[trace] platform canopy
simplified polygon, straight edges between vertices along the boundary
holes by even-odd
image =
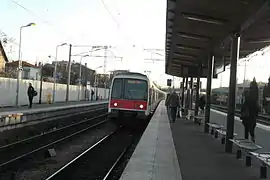
[[[213,54],[215,57],[215,64],[217,67],[224,64],[228,65],[230,61],[231,37],[236,34],[240,34],[241,39],[240,44],[240,58],[244,57],[269,45],[270,45],[270,9],[269,0],[176,0],[167,0],[166,34],[166,57],[165,72],[170,75],[181,77],[196,77],[199,71],[197,69],[199,65],[204,69],[198,74],[202,77],[207,77],[207,61]]]

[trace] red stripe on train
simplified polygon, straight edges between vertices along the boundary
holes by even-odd
[[[113,108],[118,109],[116,108],[125,109],[129,109],[142,110],[146,110],[147,108],[147,101],[137,100],[129,100],[115,99],[111,99],[110,104],[110,108]]]

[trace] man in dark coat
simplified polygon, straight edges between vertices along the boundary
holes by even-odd
[[[36,94],[35,95],[36,92],[33,87],[31,83],[29,83],[29,85],[27,93],[29,101],[29,108],[32,108],[32,104],[33,98]]]
[[[91,91],[91,101],[93,101],[94,95],[94,91],[92,89]]]
[[[179,98],[175,91],[173,91],[169,96],[167,100],[167,104],[170,108],[171,112],[172,122],[175,122],[176,118],[177,108],[180,106],[179,102]]]
[[[258,115],[259,109],[257,102],[255,99],[256,98],[251,97],[252,95],[250,92],[246,91],[244,93],[244,97],[243,101],[244,101],[241,108],[241,115],[242,123],[244,126],[245,131],[244,132],[245,139],[249,139],[249,133],[252,141],[255,142],[255,135],[256,119]]]
[[[199,99],[199,108],[200,108],[202,113],[204,113],[205,104],[206,104],[205,100],[205,96],[203,94]]]

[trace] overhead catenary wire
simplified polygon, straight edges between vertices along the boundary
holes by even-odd
[[[109,14],[112,19],[117,25],[117,29],[119,29],[120,26],[118,22],[113,15],[105,3],[104,0],[101,0],[102,3],[104,7]]]
[[[118,32],[120,32],[120,36],[122,36],[124,40],[124,41],[129,42],[134,48],[134,44],[136,47],[135,43],[130,40],[131,39],[126,36],[122,34],[125,34],[121,31],[120,24],[114,16],[113,14],[104,1],[105,0],[101,0],[102,3],[105,9],[108,13],[113,21],[116,23]]]
[[[49,25],[50,26],[58,32],[56,33],[63,35],[63,30],[57,27],[49,21],[43,18],[35,13],[31,10],[27,8],[21,4],[14,0],[11,0],[12,2],[18,6],[26,11],[30,14],[37,18],[42,22],[45,24]],[[72,39],[72,37],[68,36],[67,39]]]

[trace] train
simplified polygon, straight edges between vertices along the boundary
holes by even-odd
[[[119,125],[122,125],[131,121],[135,119],[136,122],[145,122],[147,119],[153,112],[156,107],[160,101],[166,97],[166,92],[161,90],[151,81],[149,79],[146,75],[140,73],[132,72],[128,72],[126,73],[118,74],[112,79],[110,91],[109,96],[108,118],[111,119]]]

